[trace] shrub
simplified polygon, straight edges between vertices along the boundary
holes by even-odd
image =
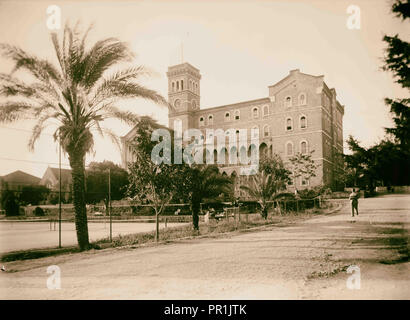
[[[7,190],[5,190],[2,195],[2,207],[4,208],[6,216],[18,216],[19,214],[20,208],[13,191]]]
[[[38,205],[40,202],[45,200],[50,192],[50,191],[47,187],[40,185],[29,185],[23,187],[19,196],[19,202],[24,205],[30,204],[33,205]]]
[[[34,211],[34,215],[37,216],[45,216],[44,210],[40,207],[36,207]]]
[[[320,195],[320,191],[315,188],[311,188],[313,189],[306,189],[298,191],[298,195],[299,195],[301,199],[311,199],[316,197]]]
[[[47,201],[48,204],[52,204],[54,205],[59,203],[59,193],[53,191],[48,194]]]

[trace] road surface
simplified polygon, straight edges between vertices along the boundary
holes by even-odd
[[[0,254],[12,251],[45,248],[58,246],[59,239],[58,226],[58,222],[44,222],[0,221]],[[112,233],[113,237],[121,235],[143,232],[155,231],[155,223],[146,223],[134,222],[130,223],[124,222],[112,222]],[[90,241],[94,241],[109,237],[110,231],[110,227],[109,222],[100,221],[100,222],[88,222],[89,237]],[[62,246],[77,245],[77,237],[74,223],[68,222],[62,222]],[[167,223],[167,227],[181,226],[181,223]],[[164,223],[160,223],[160,229],[165,227]]]
[[[165,245],[114,249],[9,263],[5,265],[7,272],[0,272],[0,299],[225,299],[410,299],[410,272],[408,259],[410,212],[410,195],[394,195],[380,198],[359,199],[359,216],[353,222],[349,215],[349,207],[344,207],[340,212],[326,216],[322,216],[286,227],[269,227],[261,231],[238,233],[216,239],[208,238],[175,242]],[[51,275],[46,272],[49,265],[57,265],[61,272],[61,289],[47,289],[47,280]],[[359,273],[347,273],[348,267],[353,265],[360,268],[360,289],[358,280]],[[347,288],[348,278],[355,275],[354,287]]]

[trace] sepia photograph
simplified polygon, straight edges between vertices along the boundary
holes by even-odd
[[[410,300],[410,1],[404,0],[88,0],[0,0],[0,300],[103,300],[160,301],[150,319],[255,318],[257,301],[298,300]]]

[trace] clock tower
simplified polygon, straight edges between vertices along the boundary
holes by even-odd
[[[167,73],[168,81],[168,100],[173,108],[169,115],[169,127],[173,129],[174,120],[178,119],[182,121],[182,127],[183,131],[189,128],[195,128],[194,117],[195,113],[200,107],[200,82],[201,76],[198,69],[187,63],[183,63],[175,66],[170,66]]]

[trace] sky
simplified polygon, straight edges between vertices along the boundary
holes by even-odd
[[[410,27],[390,13],[391,0],[365,0],[235,1],[93,1],[0,1],[0,42],[16,45],[31,53],[57,63],[49,36],[47,7],[57,4],[61,9],[62,27],[68,20],[72,25],[79,21],[85,30],[92,22],[93,28],[88,38],[90,44],[101,39],[113,36],[129,43],[136,55],[132,64],[145,66],[154,71],[152,77],[141,79],[141,83],[167,97],[167,82],[166,73],[168,66],[187,61],[201,71],[201,108],[206,108],[266,97],[268,96],[268,87],[288,75],[290,69],[298,69],[305,74],[322,75],[329,88],[336,88],[338,102],[345,106],[344,125],[344,140],[351,134],[368,147],[384,137],[384,128],[392,124],[388,109],[384,102],[384,97],[406,97],[407,93],[396,84],[390,73],[381,70],[385,45],[382,39],[384,34],[393,35],[399,33],[402,39],[409,41]],[[29,151],[27,146],[34,121],[25,121],[16,123],[0,123],[0,176],[19,170],[41,177],[48,166],[58,166],[58,147],[51,135],[55,129],[51,126],[45,130],[35,147],[34,153]],[[119,164],[121,160],[120,151],[109,139],[96,136],[94,151],[87,156],[86,162],[109,160]],[[168,110],[143,100],[123,101],[122,107],[142,115],[150,115],[161,123],[167,125]],[[350,15],[346,10],[351,4],[360,8],[360,29],[349,29],[346,24]],[[106,124],[119,136],[125,135],[131,128],[114,120]],[[5,58],[0,56],[0,72],[10,72],[13,64]],[[63,169],[68,163],[67,158],[63,155]]]

